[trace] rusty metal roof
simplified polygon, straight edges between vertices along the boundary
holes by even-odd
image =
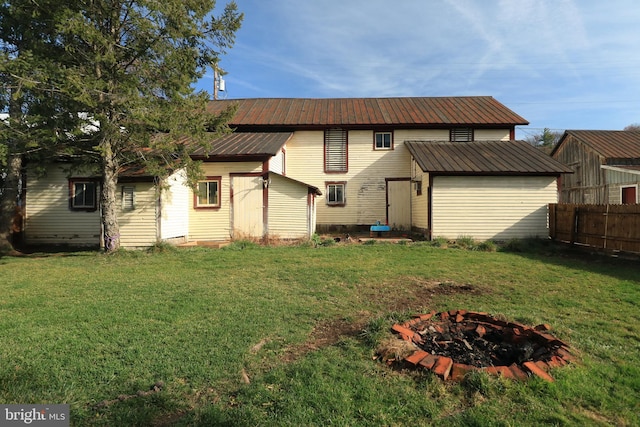
[[[210,112],[219,113],[231,105],[237,105],[237,112],[229,124],[234,127],[288,127],[296,129],[314,127],[339,126],[343,127],[374,126],[439,127],[460,125],[471,126],[512,126],[529,124],[526,120],[490,96],[473,96],[469,97],[407,97],[385,98],[343,98],[321,99],[283,98],[268,98],[221,100],[212,101],[207,105]]]
[[[640,131],[617,131],[595,130],[567,130],[550,155],[552,155],[563,145],[564,141],[573,138],[596,152],[607,159],[607,163],[616,163],[623,159],[636,159],[640,162]]]
[[[222,137],[212,142],[210,149],[206,151],[202,148],[197,149],[192,155],[195,157],[221,157],[225,158],[234,157],[270,157],[276,155],[282,147],[292,136],[292,132],[233,132]]]
[[[510,140],[511,141],[483,141],[461,142],[437,141],[405,141],[406,146],[422,170],[435,175],[557,175],[561,173],[572,173],[571,169],[526,142]]]

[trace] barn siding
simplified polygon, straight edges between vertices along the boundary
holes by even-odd
[[[605,172],[600,167],[604,160],[601,156],[584,144],[579,144],[573,136],[569,136],[566,140],[553,155],[555,159],[574,169],[574,174],[564,174],[562,178],[562,190],[560,196],[560,203],[572,203],[603,204],[610,203],[608,199],[609,193],[606,188],[606,182]]]
[[[557,203],[556,177],[433,177],[433,204],[432,237],[456,238],[463,235],[482,240],[491,239],[503,240],[512,238],[541,237],[548,237],[548,203]]]
[[[142,182],[136,183],[128,183],[118,184],[116,196],[121,197],[123,187],[134,187],[135,203],[133,210],[123,210],[123,203],[118,203],[118,207],[117,211],[120,230],[120,246],[126,248],[138,248],[151,246],[158,241],[157,212],[158,201],[156,189],[154,183]]]
[[[268,198],[269,202],[268,211],[268,232],[269,236],[279,238],[288,239],[309,238],[312,231],[308,229],[309,222],[308,197],[308,187],[302,184],[271,173],[270,177],[272,181],[268,190]]]
[[[262,172],[262,162],[230,162],[226,163],[210,162],[206,162],[202,165],[205,176],[222,176],[220,197],[221,195],[221,207],[218,209],[194,209],[193,191],[189,190],[189,241],[206,240],[228,240],[231,235],[231,205],[230,200],[231,190],[230,173],[241,173]]]
[[[62,244],[84,246],[100,246],[100,220],[99,211],[90,212],[69,210],[69,188],[67,173],[60,167],[50,167],[45,176],[37,178],[33,170],[29,169],[26,184],[25,213],[25,244],[30,245],[57,245]],[[74,176],[83,177],[89,176],[90,173],[83,174],[79,172]]]

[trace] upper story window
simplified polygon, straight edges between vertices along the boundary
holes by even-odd
[[[195,196],[195,208],[220,208],[220,199],[221,177],[206,177],[206,181],[198,181],[197,193]]]
[[[69,205],[70,209],[77,210],[95,211],[97,208],[97,181],[89,179],[69,179],[69,189],[70,195],[69,200]]]
[[[348,168],[348,158],[347,135],[347,131],[340,129],[330,129],[325,131],[324,136],[325,171],[326,172],[347,172]]]
[[[374,132],[374,150],[393,150],[393,132]]]
[[[450,141],[462,142],[466,142],[473,141],[473,128],[453,128],[450,132]]]

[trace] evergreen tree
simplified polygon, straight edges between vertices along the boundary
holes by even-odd
[[[103,180],[100,198],[105,247],[109,252],[119,248],[119,227],[116,212],[116,187],[119,175],[130,166],[144,167],[146,173],[162,177],[172,170],[184,167],[193,179],[198,176],[199,165],[191,161],[189,153],[228,130],[226,124],[233,110],[214,117],[206,112],[208,93],[194,93],[191,85],[232,46],[243,17],[232,0],[217,16],[213,16],[216,0],[12,0],[3,2],[0,8],[0,36],[3,51],[0,57],[1,95],[6,107],[11,102],[20,104],[14,121],[3,127],[2,136],[7,154],[20,152],[27,144],[38,145],[30,150],[66,156],[79,164],[96,165]]]

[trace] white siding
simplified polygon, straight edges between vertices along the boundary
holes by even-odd
[[[504,239],[548,236],[548,204],[557,202],[556,177],[433,177],[433,206],[432,237],[456,238],[463,235],[481,240],[492,239],[504,240]]]
[[[394,132],[394,150],[373,150],[373,130],[348,131],[348,173],[324,173],[323,131],[312,131],[296,132],[293,137],[287,144],[287,176],[320,188],[325,195],[317,200],[317,225],[363,225],[386,220],[386,187],[385,178],[408,178],[410,173],[410,156],[402,141],[429,136],[430,132],[408,131],[398,130]],[[327,206],[325,182],[346,181],[346,206]]]
[[[25,214],[25,242],[29,245],[52,244],[85,245],[98,246],[100,242],[100,218],[98,210],[92,212],[78,211],[69,209],[69,190],[68,177],[61,167],[51,167],[45,177],[37,178],[31,169],[29,170],[26,185]],[[90,174],[77,173],[73,176],[85,177]]]
[[[262,163],[258,162],[237,162],[221,163],[213,162],[209,163],[205,162],[202,166],[205,176],[221,176],[221,207],[218,209],[194,209],[193,193],[190,189],[189,196],[189,241],[202,240],[212,240],[217,241],[228,240],[231,236],[231,209],[230,202],[231,188],[230,173],[237,173],[262,172]]]
[[[496,141],[501,140],[505,141],[510,139],[510,131],[507,129],[475,129],[474,132],[474,140],[479,141]]]
[[[286,174],[285,165],[285,152],[284,154],[285,146],[283,149],[279,151],[276,155],[271,158],[269,162],[269,170],[276,173],[281,174]]]
[[[412,179],[411,198],[412,220],[412,226],[425,231],[429,229],[428,214],[428,189],[429,181],[428,174],[423,172],[412,158]],[[417,182],[421,182],[422,188],[422,195],[417,195],[416,185]]]
[[[161,218],[160,223],[161,239],[170,239],[188,236],[189,222],[190,190],[186,182],[186,173],[181,170],[170,176],[167,180],[167,188],[163,190],[161,201]]]
[[[118,202],[118,219],[120,230],[120,245],[125,248],[136,248],[152,246],[158,240],[157,217],[157,194],[155,184],[148,182],[126,183],[118,184],[116,196],[121,198],[123,187],[134,188],[134,193],[135,201],[133,210],[123,210],[123,204]]]
[[[271,182],[268,195],[269,204],[268,209],[268,234],[272,237],[287,239],[307,238],[311,235],[313,230],[308,229],[311,218],[309,218],[308,195],[308,187],[302,184],[271,173]]]

